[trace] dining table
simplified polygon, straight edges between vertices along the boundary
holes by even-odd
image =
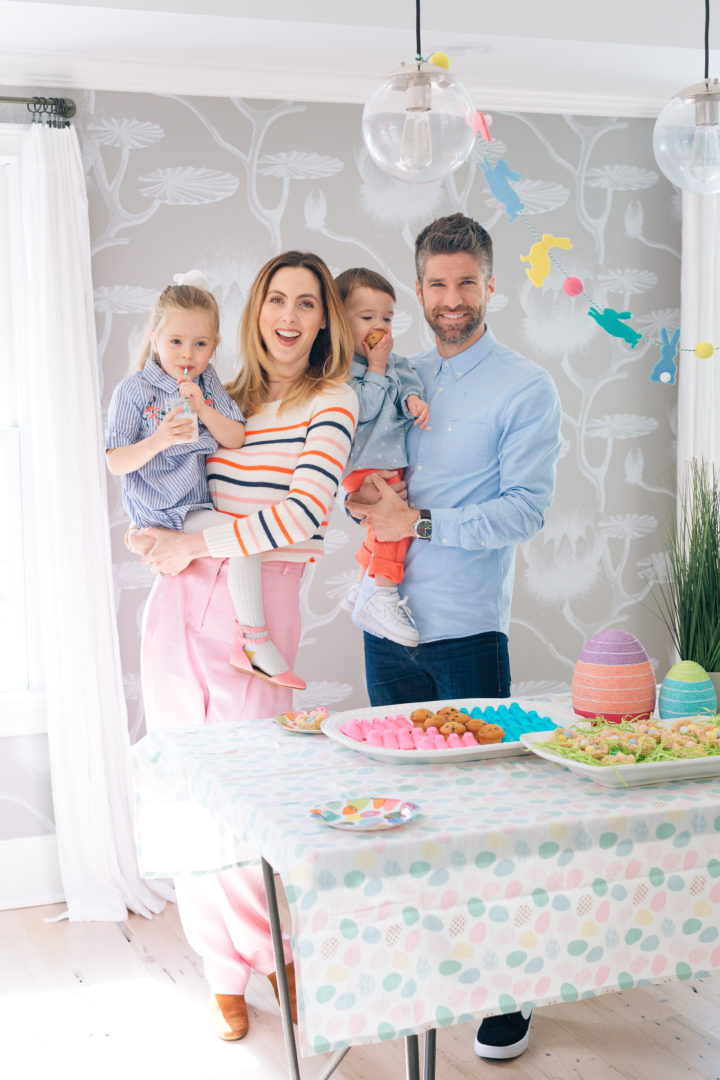
[[[720,775],[612,788],[539,757],[513,742],[501,756],[471,755],[469,760],[444,759],[442,750],[416,761],[411,751],[382,760],[366,744],[346,745],[336,736],[288,729],[272,717],[256,721],[152,732],[135,744],[132,754],[138,863],[145,878],[207,873],[262,859],[278,966],[284,972],[275,883],[278,874],[287,897],[297,978],[298,1040],[296,1044],[286,993],[280,996],[290,1077],[299,1078],[297,1055],[333,1054],[320,1075],[325,1078],[353,1045],[405,1038],[407,1078],[419,1079],[418,1036],[425,1033],[425,1080],[435,1077],[435,1032],[446,1026],[665,981],[701,978],[720,971]],[[377,831],[332,827],[322,809],[370,798],[416,807],[407,819]],[[347,719],[406,715],[409,705],[345,711]],[[567,711],[551,700],[530,704],[560,726],[568,722]]]

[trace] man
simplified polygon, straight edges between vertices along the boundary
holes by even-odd
[[[405,562],[404,590],[419,632],[420,645],[410,648],[365,632],[364,639],[367,688],[372,705],[471,697],[508,697],[510,690],[508,634],[516,545],[534,536],[544,525],[544,514],[552,501],[560,440],[561,406],[554,383],[546,371],[498,342],[485,322],[486,307],[494,291],[491,237],[477,222],[458,213],[434,221],[416,237],[416,293],[435,336],[435,347],[414,359],[431,410],[428,429],[411,428],[407,437],[407,503],[377,475],[370,477],[356,495],[346,500],[347,511],[368,524],[380,541],[414,537]],[[510,1059],[527,1049],[530,1019],[519,1012],[483,1020],[474,1047],[480,1057]]]

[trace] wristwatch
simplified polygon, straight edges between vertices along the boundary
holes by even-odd
[[[432,522],[430,510],[424,509],[419,511],[419,517],[412,523],[411,528],[412,533],[415,538],[431,541],[432,533]]]

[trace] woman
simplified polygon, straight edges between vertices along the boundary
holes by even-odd
[[[290,251],[269,261],[260,271],[250,291],[240,327],[242,366],[238,377],[227,388],[247,419],[247,437],[242,452],[224,449],[208,458],[208,474],[214,505],[228,514],[227,522],[194,535],[159,529],[146,530],[157,542],[143,561],[162,574],[156,581],[146,609],[143,636],[142,675],[148,729],[251,720],[286,712],[292,705],[292,690],[235,669],[228,664],[228,643],[235,639],[237,628],[227,586],[227,556],[263,552],[263,593],[267,630],[292,667],[300,637],[299,588],[304,563],[321,555],[324,533],[352,442],[359,405],[347,382],[353,349],[352,334],[331,276],[323,261],[315,255]],[[175,882],[180,915],[189,944],[203,957],[216,1033],[225,1040],[240,1040],[249,1028],[244,993],[251,970],[267,976],[277,989],[265,895],[260,868],[256,865],[197,877],[181,876]],[[293,974],[288,942],[285,953],[293,999]],[[253,446],[262,465],[253,466]],[[269,443],[274,466],[267,468]],[[253,641],[246,641],[250,659]]]

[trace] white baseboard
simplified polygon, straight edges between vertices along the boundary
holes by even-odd
[[[57,851],[57,842],[55,834],[0,841],[0,910],[29,907],[63,902],[65,898],[61,880]]]

